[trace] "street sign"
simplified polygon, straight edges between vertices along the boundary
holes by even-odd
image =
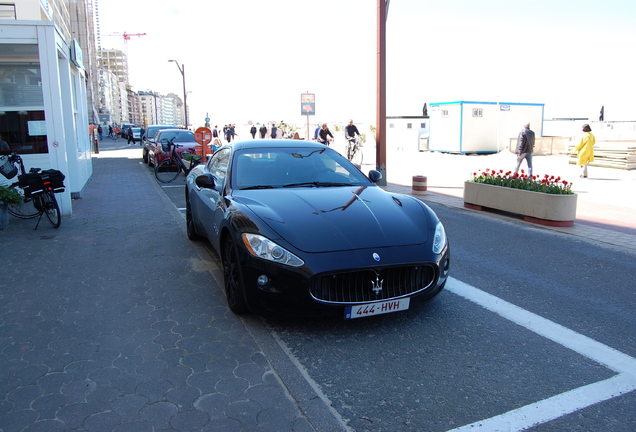
[[[201,146],[202,163],[205,163],[207,158],[206,146],[212,141],[212,133],[210,129],[206,127],[200,127],[195,130],[194,137],[195,141]],[[197,148],[197,153],[199,151]]]
[[[301,115],[315,115],[315,94],[305,93],[301,95]]]
[[[198,144],[205,145],[209,144],[212,140],[212,133],[210,129],[206,127],[200,127],[195,131],[194,136],[195,140]]]

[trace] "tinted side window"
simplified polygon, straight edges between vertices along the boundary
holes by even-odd
[[[230,158],[230,148],[218,151],[208,162],[207,167],[208,171],[214,176],[216,184],[220,186],[224,185],[227,174],[228,167]]]

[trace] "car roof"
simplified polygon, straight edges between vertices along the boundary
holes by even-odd
[[[191,131],[186,129],[174,128],[167,128],[165,129],[161,129],[163,130],[159,131],[160,133],[173,132],[187,132],[194,133]]]
[[[322,149],[328,147],[323,144],[304,140],[282,139],[263,139],[259,140],[236,141],[227,145],[236,149],[249,149],[270,148],[274,147],[283,148],[298,148],[298,147],[310,149]]]

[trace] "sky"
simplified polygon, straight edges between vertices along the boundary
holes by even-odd
[[[310,123],[354,121],[375,124],[376,100],[377,0],[193,0],[140,2],[127,0],[99,0],[101,47],[128,50],[131,85],[135,91],[146,90],[183,95],[182,76],[172,58],[184,67],[191,125],[202,126],[207,115],[213,124],[279,121],[304,124],[307,118],[300,113],[301,93],[315,93],[317,114],[309,118]],[[391,0],[386,27],[387,85],[387,116],[419,116],[424,104],[459,101],[545,103],[544,118],[589,118],[597,121],[601,106],[605,106],[605,121],[636,121],[636,91],[633,49],[636,44],[636,0],[533,0]],[[122,33],[145,35],[132,37],[125,48]]]

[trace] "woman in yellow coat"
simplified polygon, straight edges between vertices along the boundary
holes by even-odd
[[[588,176],[587,166],[589,163],[594,161],[594,152],[593,147],[595,144],[595,136],[591,133],[591,129],[588,124],[584,124],[582,130],[584,133],[579,143],[575,148],[575,152],[577,153],[577,165],[582,166],[582,173],[581,178],[587,178]]]

